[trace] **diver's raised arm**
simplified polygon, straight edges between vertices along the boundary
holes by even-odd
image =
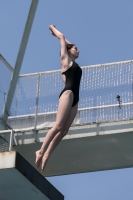
[[[66,39],[65,38],[66,45],[68,45],[72,43],[70,42]]]
[[[51,30],[51,34],[56,37],[60,36],[58,35],[59,36],[55,35],[55,34],[52,30],[53,26],[55,28],[57,26],[53,25],[50,25],[49,28]],[[72,43],[65,38],[66,45],[68,45]],[[63,34],[61,32],[56,29],[58,32],[58,34]],[[59,39],[59,38],[58,37],[58,39]]]
[[[50,25],[49,28],[53,36],[57,37],[60,41],[61,49],[61,58],[63,59],[67,57],[68,57],[67,47],[66,46],[67,44],[71,44],[67,39],[66,41],[64,34],[63,36],[63,32],[62,34],[59,30],[56,29],[54,25]]]

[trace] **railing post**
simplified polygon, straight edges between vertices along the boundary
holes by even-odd
[[[35,142],[36,140],[36,129],[37,121],[38,107],[39,94],[40,80],[40,74],[38,74],[37,84],[36,93],[36,101],[35,114],[35,123],[34,128]]]
[[[11,132],[10,137],[9,150],[10,151],[14,150],[13,149],[13,142],[14,132],[12,128]]]

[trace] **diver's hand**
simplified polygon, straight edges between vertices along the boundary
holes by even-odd
[[[50,25],[49,27],[49,31],[50,30],[52,35],[56,37],[55,33],[53,32],[53,28],[57,27],[54,25]]]

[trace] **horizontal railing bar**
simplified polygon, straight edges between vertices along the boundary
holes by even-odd
[[[105,66],[104,67],[108,66],[113,65],[125,64],[133,62],[133,60],[128,60],[126,61],[116,62],[101,64],[99,64],[87,66],[83,66],[81,67],[82,69],[87,68],[101,67]],[[20,75],[19,77],[35,76],[37,75],[50,74],[56,72],[61,72],[61,68],[60,70],[56,70],[41,72],[37,73],[25,74]]]
[[[35,130],[34,127],[24,128],[19,129],[15,128],[14,131],[15,133],[20,132],[24,132],[36,130],[50,129],[50,127],[45,127],[41,128],[43,127],[38,127],[39,126],[41,125],[38,125],[37,127]],[[114,123],[126,122],[127,125],[128,123],[133,121],[133,119],[124,119],[120,120],[116,119],[118,120],[106,121],[102,122],[98,122],[95,124],[111,124],[111,126],[113,122]],[[82,127],[87,125],[91,125],[95,123],[92,122],[90,123],[81,124],[77,124],[73,125],[72,123],[71,127]]]
[[[24,77],[37,76],[41,74],[39,73],[32,73],[28,74],[24,74],[18,76],[21,78]],[[45,73],[45,72],[44,71],[44,73]]]
[[[129,60],[125,61],[113,62],[111,63],[99,64],[87,66],[82,66],[82,69],[87,68],[101,67],[105,67],[113,65],[117,65],[124,64],[132,63],[133,61],[133,60]]]
[[[105,106],[90,107],[78,109],[78,112],[82,111],[99,109],[108,108],[115,107],[119,107],[119,104],[114,104],[110,105],[105,105],[107,106],[103,105]],[[32,117],[36,116],[34,115],[36,114],[31,114],[29,115],[22,115],[14,116],[10,117],[12,116],[8,117],[9,119],[16,118]],[[40,113],[37,114],[37,116],[46,115],[55,114],[58,112],[56,111],[52,112]],[[121,104],[121,108],[123,106],[126,106],[133,105],[133,102],[128,102],[130,103],[125,103]]]
[[[119,104],[111,104],[113,105],[99,106],[95,107],[91,107],[87,108],[89,107],[86,108],[78,109],[78,111],[90,110],[97,109],[108,108],[115,107],[119,107]],[[124,106],[133,105],[133,102],[128,102],[130,103],[124,103],[120,105],[121,107]]]
[[[39,75],[48,74],[52,74],[54,72],[61,72],[61,70],[56,70],[52,71],[48,71],[36,73],[26,74],[19,75],[20,78],[23,77],[35,76]]]
[[[0,134],[11,133],[13,131],[11,130],[2,130],[4,131],[0,131]]]

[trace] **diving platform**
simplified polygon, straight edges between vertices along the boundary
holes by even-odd
[[[44,176],[52,176],[73,174],[80,173],[117,169],[133,167],[133,120],[125,120],[121,121],[104,123],[96,123],[88,125],[77,126],[71,127],[67,135],[55,150],[51,156],[47,164],[44,172]],[[48,130],[42,129],[37,131],[37,141],[35,142],[33,131],[18,132],[14,133],[14,137],[16,142],[14,147],[34,168],[35,156],[35,151],[39,149]]]
[[[64,200],[64,196],[49,182],[45,179],[43,175],[40,174],[37,170],[33,168],[29,162],[24,159],[18,152],[14,151],[9,151],[11,152],[0,152],[0,189],[0,199],[2,200],[6,199],[7,200],[21,200],[25,199],[40,200]]]

